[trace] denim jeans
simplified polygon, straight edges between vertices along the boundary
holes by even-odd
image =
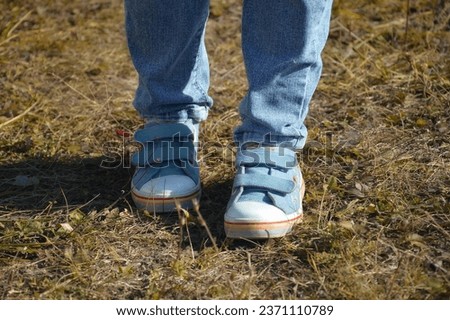
[[[305,143],[307,132],[304,122],[310,101],[318,83],[322,67],[321,53],[325,44],[328,34],[332,0],[243,0],[242,47],[249,87],[248,91],[240,106],[241,124],[235,131],[235,141],[239,144],[253,142],[300,149]],[[133,104],[142,116],[151,121],[184,121],[188,119],[198,122],[205,120],[213,99],[208,95],[209,79],[209,64],[204,41],[205,27],[209,12],[209,0],[126,0],[125,4],[128,45],[133,62],[139,76],[139,84]]]

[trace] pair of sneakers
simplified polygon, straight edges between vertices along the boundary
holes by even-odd
[[[281,237],[287,234],[302,217],[302,200],[305,189],[295,152],[289,148],[258,146],[238,150],[236,158],[236,176],[233,184],[231,197],[227,206],[224,219],[224,226],[227,237],[234,238],[263,239]],[[132,162],[136,168],[131,185],[131,193],[136,206],[154,212],[172,212],[178,205],[186,209],[192,208],[195,201],[200,201],[201,187],[199,169],[197,161],[197,150],[199,126],[189,120],[182,123],[157,123],[149,124],[135,133],[135,140],[142,145],[141,150],[133,155]]]

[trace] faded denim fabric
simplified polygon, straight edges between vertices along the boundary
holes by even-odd
[[[304,123],[310,101],[318,83],[322,67],[321,53],[325,44],[328,34],[332,0],[243,0],[242,45],[249,86],[249,90],[240,106],[242,124],[235,130],[235,141],[240,145],[249,142],[300,149],[304,146],[307,134]],[[204,41],[205,27],[209,11],[209,0],[125,0],[126,28],[130,53],[139,77],[139,84],[133,104],[142,116],[150,121],[168,121],[181,122],[191,118],[194,122],[205,121],[213,101],[208,94],[209,82],[209,64]]]

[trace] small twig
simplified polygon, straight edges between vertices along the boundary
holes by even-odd
[[[97,106],[100,106],[100,104],[96,101],[88,97],[87,95],[80,91],[76,88],[71,85],[62,78],[59,76],[53,73],[52,75],[59,80],[70,89],[88,101],[93,104]],[[106,103],[110,100],[108,98],[108,100]]]
[[[65,201],[67,214],[69,215],[70,211],[69,210],[69,206],[67,198],[61,186],[60,185],[60,189],[62,194]]]
[[[427,217],[433,222],[431,225],[438,230],[443,234],[449,239],[450,239],[450,233],[440,225],[432,215],[428,212],[426,212]]]
[[[198,216],[198,220],[201,226],[204,227],[211,241],[216,252],[220,251],[219,250],[217,246],[216,242],[211,233],[210,230],[199,209],[199,205],[197,199],[193,200],[194,204],[194,209],[196,212]]]
[[[97,102],[93,100],[83,93],[68,83],[66,81],[62,80],[63,83],[72,90],[76,93],[80,95],[81,97],[85,98],[85,99],[93,104],[98,106],[99,104]]]
[[[23,22],[27,19],[32,12],[34,10],[31,10],[23,16],[8,32],[6,35],[6,39],[0,42],[0,46],[1,46],[6,43],[19,36],[20,35],[12,35],[12,34],[20,25]]]
[[[183,243],[184,234],[183,233],[183,228],[186,223],[186,217],[185,215],[181,213],[181,207],[179,202],[177,200],[176,203],[175,203],[178,215],[179,224],[180,232],[180,240],[178,250],[178,259],[180,259],[181,255],[181,250]]]
[[[188,222],[186,221],[185,227],[186,225],[186,231],[190,246],[191,252],[192,260],[195,260],[195,254],[191,237],[190,235],[189,226]],[[182,209],[184,215],[187,217],[189,213],[186,210]]]
[[[111,204],[106,208],[104,209],[109,210],[110,210],[118,203],[122,200],[126,199],[126,198],[131,192],[132,191],[127,191],[129,192],[123,193],[123,195],[119,197]],[[97,196],[98,197],[100,194],[97,195]],[[94,200],[93,198],[92,200]]]
[[[1,129],[6,126],[20,119],[30,112],[30,111],[38,105],[41,100],[39,99],[34,103],[27,109],[25,111],[11,119],[5,122],[0,124],[0,129]]]
[[[91,199],[85,203],[77,207],[76,208],[76,209],[80,209],[88,205],[94,201],[94,200],[100,196],[100,194],[95,195],[92,199]]]
[[[195,260],[195,254],[192,241],[190,234],[188,223],[189,217],[189,212],[180,206],[180,202],[176,201],[176,208],[178,213],[181,237],[180,244],[180,251],[182,246],[183,238],[183,226],[187,227],[186,228],[186,231],[190,246],[192,259]]]
[[[349,33],[350,37],[351,36],[361,43],[361,45],[363,44],[371,50],[377,53],[378,53],[378,50],[376,49],[357,35],[341,23],[342,22],[336,21],[337,25]],[[354,45],[359,47],[359,44]]]
[[[14,35],[12,36],[8,38],[7,38],[1,42],[0,41],[0,46],[1,46],[14,39],[18,37],[20,35]]]
[[[33,11],[34,10],[31,10],[25,14],[8,32],[6,36],[8,38],[10,38],[12,34],[20,25],[21,24],[26,20]]]

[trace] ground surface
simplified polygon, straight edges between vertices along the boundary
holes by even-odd
[[[307,186],[304,223],[286,238],[267,242],[230,241],[224,237],[223,214],[231,189],[233,170],[232,130],[239,121],[237,105],[245,93],[246,83],[240,48],[240,0],[212,0],[207,42],[212,68],[212,95],[216,102],[209,119],[203,126],[202,171],[204,190],[200,211],[206,222],[204,227],[198,213],[192,211],[189,218],[178,219],[177,214],[160,216],[134,209],[128,193],[132,170],[120,165],[120,158],[128,159],[132,145],[116,136],[116,128],[132,132],[142,124],[131,105],[136,79],[127,51],[124,35],[122,2],[117,0],[6,1],[0,0],[0,299],[211,299],[450,299],[450,138],[449,134],[450,116],[450,5],[444,1],[389,1],[335,1],[329,43],[324,52],[324,73],[308,117],[309,143],[300,155]]]

